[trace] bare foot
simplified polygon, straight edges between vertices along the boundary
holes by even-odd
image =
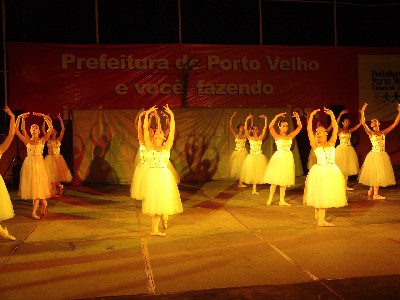
[[[288,203],[283,200],[284,201],[280,201],[279,204],[281,206],[290,206],[292,205]]]
[[[373,195],[373,200],[384,200],[385,198],[385,197],[378,195]]]

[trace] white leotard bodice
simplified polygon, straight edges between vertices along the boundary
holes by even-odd
[[[27,149],[27,156],[41,156],[43,155],[44,145],[43,145],[41,140],[39,140],[38,144],[34,145],[29,143],[26,145]]]
[[[262,140],[254,140],[250,139],[249,141],[250,145],[250,154],[262,154],[261,145],[262,147]]]
[[[335,147],[333,146],[326,147],[318,146],[318,147],[314,149],[315,154],[317,158],[317,164],[320,165],[335,164]]]
[[[170,152],[169,151],[164,149],[160,151],[157,151],[153,149],[148,151],[147,151],[145,155],[145,159],[148,164],[150,168],[167,168],[168,166],[170,156]]]
[[[60,154],[60,152],[61,142],[58,140],[53,140],[49,139],[47,142],[47,144],[48,154],[51,155]]]
[[[377,153],[384,152],[385,150],[385,136],[384,134],[380,135],[377,135],[373,134],[370,139],[372,146],[371,152],[373,153]]]
[[[290,151],[292,143],[292,139],[276,139],[275,142],[277,147],[277,151]]]
[[[235,151],[246,151],[245,144],[247,139],[245,137],[243,138],[239,138],[239,136],[236,136],[235,141]]]
[[[350,143],[351,138],[351,134],[350,132],[346,133],[342,132],[338,135],[340,141],[340,145],[352,146],[351,145],[351,141]]]

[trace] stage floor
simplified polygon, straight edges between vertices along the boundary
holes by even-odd
[[[265,204],[270,188],[266,185],[259,185],[260,196],[251,195],[251,187],[238,189],[233,181],[211,181],[203,183],[186,182],[179,185],[184,209],[183,213],[170,217],[167,237],[150,237],[151,218],[141,214],[141,202],[129,199],[129,185],[93,185],[67,186],[63,197],[48,200],[48,214],[39,222],[30,218],[32,202],[20,200],[15,190],[9,188],[16,216],[0,223],[18,238],[14,241],[0,240],[0,299],[91,299],[95,298],[132,299],[321,299],[393,299],[400,296],[400,200],[399,185],[381,189],[381,194],[387,198],[378,202],[367,198],[367,187],[350,181],[355,190],[347,193],[349,205],[343,208],[327,210],[327,220],[336,224],[335,228],[320,228],[316,226],[313,208],[302,205],[304,177],[298,177],[296,186],[287,190],[287,201],[293,206],[283,207],[277,205],[279,188],[275,195],[275,202],[269,208]]]

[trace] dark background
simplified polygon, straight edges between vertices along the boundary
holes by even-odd
[[[1,34],[3,43],[0,55],[4,58],[6,41],[25,42],[83,44],[163,44],[167,43],[253,45],[324,46],[387,47],[400,47],[400,1],[377,0],[373,1],[363,0],[316,0],[185,0],[2,0],[3,8],[1,16],[3,25]],[[6,102],[4,98],[4,61],[0,59],[0,106],[3,107]],[[0,110],[0,133],[8,133],[8,118]],[[67,153],[72,153],[72,134],[67,134],[68,138],[63,149]],[[72,171],[72,155],[66,157]],[[307,153],[303,153],[303,166],[307,158]],[[71,124],[67,122],[67,131],[71,131]]]
[[[293,1],[283,0],[92,0],[3,0],[4,12],[1,17],[5,24],[2,33],[2,41],[85,44],[157,44],[170,43],[256,45],[331,46],[394,47],[400,47],[399,21],[400,15],[400,1],[377,0],[373,1],[363,0],[358,1],[350,0],[337,1],[329,0],[308,1],[304,0]],[[1,63],[0,106],[4,106],[4,75],[2,58]],[[99,19],[96,27],[96,10]]]

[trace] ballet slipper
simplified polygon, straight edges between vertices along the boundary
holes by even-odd
[[[166,237],[166,233],[161,232],[159,231],[155,231],[157,232],[153,232],[152,231],[151,236],[157,236]]]
[[[324,220],[320,220],[319,222],[318,220],[318,226],[321,227],[335,227],[335,225]]]
[[[241,184],[237,186],[240,188],[244,188],[248,186],[247,185]]]
[[[383,200],[386,198],[380,195],[373,195],[373,200]]]
[[[368,191],[368,196],[371,197],[373,196],[373,190],[371,187]]]
[[[15,239],[16,241],[16,238],[8,232],[7,228],[5,226],[4,230],[1,226],[0,228],[0,235],[6,239],[14,241]]]
[[[283,200],[280,200],[279,205],[282,206],[290,206],[292,205],[288,203]]]
[[[355,189],[347,186],[346,189],[348,191],[353,191]]]
[[[252,195],[259,195],[259,192],[255,191],[252,191]]]
[[[271,198],[267,200],[266,205],[269,206],[272,204],[272,198]]]
[[[36,213],[32,213],[32,218],[36,220],[40,220],[40,218],[37,214],[36,216]]]

